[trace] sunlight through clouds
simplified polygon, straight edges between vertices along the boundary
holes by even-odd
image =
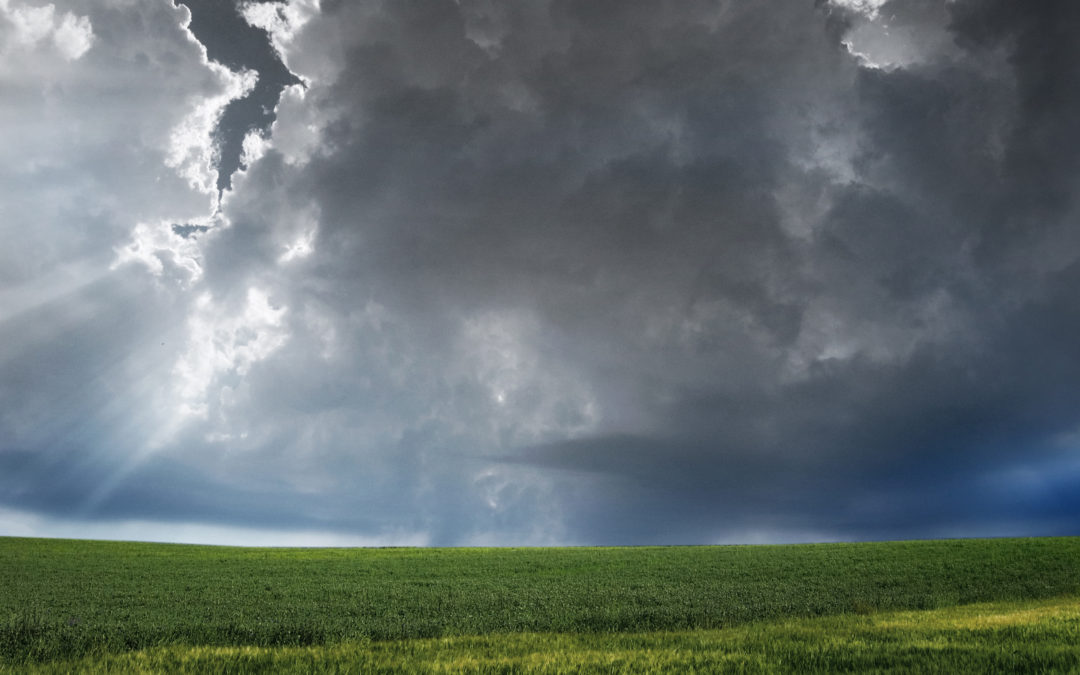
[[[1080,283],[1077,170],[1076,44],[1058,28],[1080,22],[1080,5],[1060,0],[1024,5],[995,0],[596,3],[592,0],[337,2],[0,0],[0,228],[0,521],[68,533],[72,520],[142,535],[158,519],[179,536],[273,535],[294,542],[303,531],[368,541],[559,543],[683,543],[987,532],[1008,521],[1055,533],[1078,517],[1076,500],[1037,498],[1040,485],[1065,493],[1076,487],[1073,391],[1080,377],[1075,290]],[[1071,467],[1061,481],[1044,481],[1054,467]],[[1014,483],[1026,500],[1008,501]]]
[[[165,222],[152,225],[138,222],[132,233],[132,240],[117,250],[117,256],[111,268],[114,269],[121,265],[131,262],[141,263],[156,277],[165,277],[185,288],[191,287],[203,275],[200,263],[200,245],[197,240],[180,236],[173,231],[170,223]]]
[[[208,293],[201,295],[195,303],[194,311],[188,322],[189,333],[187,350],[175,365],[174,372],[177,378],[177,392],[181,402],[177,413],[183,417],[208,418],[212,409],[218,421],[226,423],[232,388],[219,382],[219,378],[231,375],[243,378],[253,366],[281,347],[289,338],[282,319],[288,308],[273,306],[266,292],[253,287],[248,290],[245,303],[238,313],[235,308],[216,304]]]

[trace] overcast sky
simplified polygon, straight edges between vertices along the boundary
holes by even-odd
[[[1080,533],[1080,41],[1080,4],[1072,0],[666,0],[400,0],[251,2],[146,0],[0,0],[0,534],[265,544],[543,545],[816,541]]]

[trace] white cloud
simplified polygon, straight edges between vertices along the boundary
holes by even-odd
[[[267,294],[259,288],[248,288],[245,304],[237,314],[232,308],[215,303],[209,293],[200,296],[188,321],[189,334],[187,348],[174,367],[179,405],[178,413],[180,417],[196,417],[207,418],[212,407],[219,408],[228,407],[231,390],[218,382],[218,398],[211,401],[211,391],[220,376],[230,374],[242,377],[256,364],[285,344],[290,334],[282,321],[287,308],[273,306]]]
[[[93,41],[93,34],[91,25],[87,17],[77,17],[70,13],[66,13],[61,20],[54,33],[54,41],[57,47],[67,60],[74,60],[79,58],[89,50]]]
[[[302,166],[320,151],[321,142],[320,133],[323,122],[314,108],[305,101],[305,89],[297,84],[285,88],[277,109],[277,118],[272,128],[273,148],[283,155],[287,163]]]
[[[200,260],[201,255],[199,243],[195,239],[181,237],[173,231],[170,223],[166,221],[152,225],[144,223],[138,223],[132,233],[131,241],[117,249],[117,257],[111,268],[131,262],[137,262],[146,266],[154,276],[161,277],[168,271],[168,276],[185,288],[197,281],[202,275]]]
[[[260,159],[266,152],[269,148],[271,144],[268,138],[258,131],[253,130],[248,132],[245,136],[242,143],[242,151],[240,160],[241,166],[247,167]]]
[[[240,5],[241,13],[250,25],[262,28],[269,33],[273,45],[285,65],[289,66],[288,56],[290,47],[299,32],[320,10],[320,0],[290,0],[286,2],[245,2]]]
[[[23,4],[12,4],[11,0],[3,0],[0,4],[0,26],[5,19],[9,25],[7,39],[0,43],[0,54],[15,49],[34,49],[51,38],[52,47],[56,49],[63,59],[70,61],[79,59],[90,49],[94,37],[92,27],[88,17],[75,15],[71,12],[57,13],[55,5],[31,6]],[[0,35],[4,35],[1,28]]]
[[[279,258],[279,262],[285,263],[298,259],[308,257],[314,250],[314,244],[317,231],[317,220],[312,219],[307,226],[294,240],[285,247],[285,250]]]
[[[889,0],[830,0],[830,4],[861,13],[871,18],[876,17],[880,9]]]
[[[948,29],[949,20],[946,6],[941,3],[903,3],[891,5],[888,13],[879,12],[884,3],[876,0],[848,0],[832,3],[847,6],[863,14],[844,35],[843,44],[863,67],[887,70],[909,67],[945,55],[957,56],[957,48]]]
[[[189,106],[190,111],[172,131],[166,163],[187,179],[192,188],[211,196],[216,196],[218,173],[215,167],[216,147],[213,138],[213,132],[228,102],[246,95],[257,83],[257,73],[250,71],[235,73],[213,62],[209,62],[205,65],[215,72],[223,85],[222,91],[214,95],[193,97]]]
[[[0,11],[14,27],[13,39],[16,44],[25,45],[33,45],[47,37],[54,29],[54,21],[55,7],[51,4],[40,7],[22,6],[11,7],[9,2],[4,2],[0,7]]]

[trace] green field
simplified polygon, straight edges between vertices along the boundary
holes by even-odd
[[[0,672],[66,672],[74,670],[223,672],[288,671],[371,672],[408,669],[439,672],[619,672],[636,669],[671,672],[878,669],[1080,671],[1080,538],[971,540],[778,546],[526,549],[252,549],[172,545],[0,538]]]

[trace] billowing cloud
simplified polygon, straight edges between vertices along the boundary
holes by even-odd
[[[162,119],[165,101],[135,91],[124,130],[153,125],[135,155],[173,187],[166,201],[134,170],[108,212],[114,223],[85,245],[97,258],[59,247],[52,256],[74,279],[101,276],[57,304],[37,305],[53,283],[32,274],[16,296],[30,311],[5,322],[4,399],[29,386],[33,396],[5,408],[0,500],[23,520],[152,521],[431,543],[668,543],[1074,532],[1079,414],[1069,393],[1080,365],[1073,335],[1080,240],[1076,234],[1075,45],[1055,27],[1075,24],[1078,9],[1064,1],[1021,7],[997,0],[743,3],[544,0],[509,5],[478,0],[238,4],[259,48],[280,57],[267,131],[214,125],[227,104],[266,85],[259,69],[213,65],[186,30],[183,8],[124,5],[115,16],[160,16],[162,36],[143,52],[149,64],[168,46],[190,56],[183,99]],[[95,83],[124,82],[107,16],[89,14],[93,46],[74,62],[60,53],[34,77],[15,67],[9,77],[60,78],[98,57]],[[86,142],[53,150],[57,164],[124,168],[122,152]],[[61,172],[28,179],[27,204],[84,185]],[[237,173],[225,184],[212,159],[226,133],[235,145]],[[47,238],[97,221],[41,215]],[[30,124],[37,98],[8,104]],[[85,137],[113,140],[105,118]],[[49,156],[44,135],[23,156]],[[50,378],[26,364],[62,364]],[[57,49],[42,37],[25,49]],[[91,183],[84,199],[108,193]],[[87,93],[86,112],[104,103]]]
[[[93,41],[93,30],[88,17],[77,15],[69,11],[58,14],[52,4],[40,6],[26,5],[14,0],[3,0],[0,4],[0,13],[6,24],[4,31],[6,47],[3,51],[9,54],[18,51],[34,51],[40,42],[51,42],[57,53],[67,61],[77,60],[87,52]]]

